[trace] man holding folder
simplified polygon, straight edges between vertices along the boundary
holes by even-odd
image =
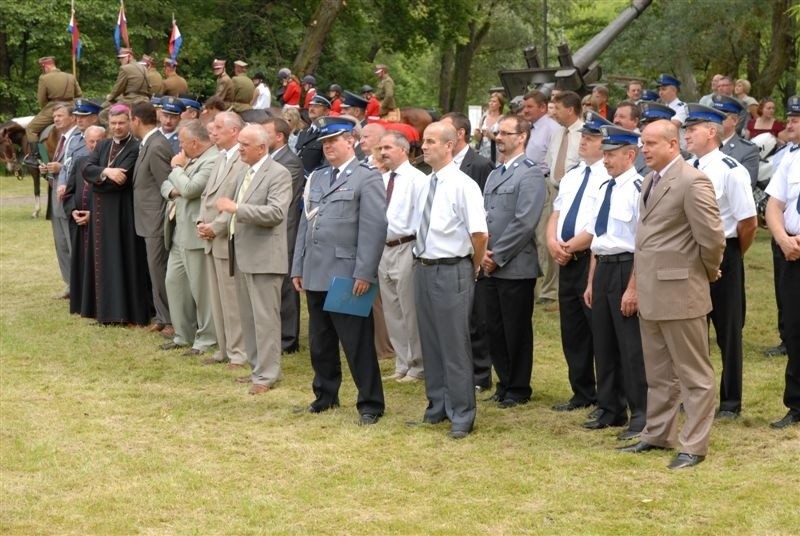
[[[352,293],[357,296],[365,295],[377,281],[378,267],[386,237],[386,193],[381,176],[376,170],[358,162],[354,154],[355,122],[345,117],[322,117],[317,123],[325,157],[329,164],[315,170],[309,178],[304,195],[304,213],[301,217],[291,274],[294,286],[299,291],[306,291],[309,314],[309,343],[314,377],[312,386],[316,399],[303,411],[318,413],[339,406],[338,392],[341,382],[340,341],[358,391],[357,408],[360,415],[359,426],[377,423],[384,411],[384,398],[375,348],[372,313],[365,317],[325,310],[324,305],[334,277],[354,278]]]

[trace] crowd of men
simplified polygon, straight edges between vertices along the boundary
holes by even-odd
[[[736,419],[742,411],[742,331],[745,309],[743,257],[754,240],[757,226],[750,171],[730,152],[744,104],[727,95],[713,94],[708,105],[678,101],[679,80],[664,74],[658,80],[661,102],[643,101],[635,93],[614,108],[604,101],[597,112],[582,113],[580,95],[570,91],[531,91],[523,96],[518,112],[501,116],[495,130],[496,166],[469,146],[471,125],[464,113],[449,113],[425,128],[421,143],[427,175],[408,161],[413,133],[384,118],[397,107],[386,66],[375,69],[382,82],[377,121],[370,121],[370,99],[333,87],[328,98],[313,91],[315,79],[280,71],[285,111],[297,107],[304,92],[310,124],[290,147],[293,129],[282,116],[246,114],[259,95],[252,80],[244,93],[236,82],[248,65],[236,61],[237,77],[227,78],[224,60],[213,61],[223,110],[200,117],[197,100],[167,94],[153,104],[145,93],[133,93],[123,80],[148,72],[122,53],[120,75],[104,106],[71,94],[45,103],[61,138],[52,159],[41,168],[52,176],[53,233],[71,311],[105,324],[139,325],[165,336],[161,348],[248,373],[238,378],[255,395],[269,392],[281,380],[281,353],[298,351],[300,292],[306,295],[314,400],[297,412],[319,413],[340,405],[341,347],[356,385],[359,425],[376,424],[385,412],[383,381],[424,382],[427,406],[415,427],[450,422],[449,437],[460,440],[473,432],[479,392],[505,410],[531,401],[534,304],[558,304],[563,349],[573,396],[552,410],[565,411],[593,408],[583,427],[589,430],[623,427],[618,439],[639,441],[619,449],[627,453],[678,448],[669,468],[691,467],[704,460],[714,419]],[[787,143],[776,159],[766,218],[776,246],[776,282],[788,359],[784,402],[790,411],[771,426],[781,429],[800,420],[800,96],[787,101]],[[344,277],[352,296],[368,300],[377,285],[380,298],[366,316],[338,312],[330,305],[332,285]],[[381,379],[377,348],[382,330],[386,330],[396,356],[394,374]],[[714,372],[709,357],[709,323],[713,323],[724,366],[717,404]],[[52,58],[44,58],[45,84],[52,75]],[[102,110],[107,113],[107,133],[98,123]],[[156,82],[141,83],[141,92],[150,92]]]

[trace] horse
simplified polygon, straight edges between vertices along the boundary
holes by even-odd
[[[35,205],[31,218],[38,218],[41,210],[41,202],[40,198],[41,190],[41,175],[38,167],[31,166],[23,164],[23,156],[28,153],[28,143],[25,131],[25,125],[30,121],[30,117],[17,118],[0,125],[0,158],[5,164],[7,172],[14,175],[18,180],[23,180],[27,168],[33,180],[34,197]],[[51,125],[44,130],[40,138],[47,149],[48,155],[52,157],[58,142],[58,133]]]

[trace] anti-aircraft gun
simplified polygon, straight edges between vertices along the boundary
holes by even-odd
[[[503,86],[509,99],[523,95],[528,89],[538,89],[548,93],[554,89],[574,91],[581,95],[591,92],[590,86],[600,80],[602,73],[597,59],[621,32],[651,4],[652,0],[632,0],[631,5],[607,26],[582,47],[573,54],[565,42],[558,45],[558,55],[559,67],[547,67],[540,64],[537,50],[535,46],[526,47],[523,52],[528,68],[522,69],[500,70],[499,75]]]

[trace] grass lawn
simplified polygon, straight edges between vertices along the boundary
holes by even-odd
[[[557,414],[548,408],[570,396],[560,344],[557,313],[535,312],[534,400],[525,406],[504,411],[480,401],[475,432],[463,442],[446,439],[447,426],[408,429],[403,422],[421,418],[426,403],[422,384],[385,383],[387,414],[377,426],[358,428],[353,382],[345,372],[339,409],[319,415],[294,415],[291,408],[311,402],[311,370],[305,338],[302,352],[283,358],[284,380],[270,393],[253,398],[224,368],[200,366],[197,359],[159,350],[160,337],[134,329],[97,327],[68,313],[66,303],[51,298],[62,290],[48,221],[32,219],[31,183],[0,176],[0,200],[29,195],[31,202],[0,204],[0,532],[11,534],[456,534],[798,534],[800,527],[800,426],[774,432],[766,425],[786,413],[782,401],[785,358],[763,358],[760,350],[777,342],[769,240],[763,229],[746,260],[748,313],[745,334],[744,413],[738,421],[714,425],[709,459],[694,469],[672,472],[665,469],[672,453],[626,455],[615,452],[617,428],[591,432],[580,428],[586,413]],[[380,362],[385,375],[394,370],[392,361]],[[719,372],[718,351],[713,362]]]

